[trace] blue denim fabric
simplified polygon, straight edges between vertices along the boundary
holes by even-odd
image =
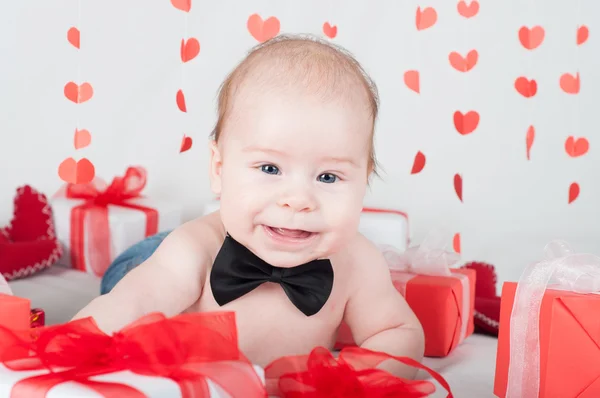
[[[148,259],[156,250],[171,231],[165,231],[149,237],[133,245],[117,257],[111,264],[103,276],[101,281],[100,294],[102,295],[111,291],[114,287],[128,272]]]

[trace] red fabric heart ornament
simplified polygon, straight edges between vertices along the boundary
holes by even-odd
[[[494,266],[483,262],[471,262],[464,265],[462,268],[474,269],[476,273],[475,302],[474,317],[475,333],[487,334],[497,336],[498,334],[501,298],[497,296],[496,289],[497,277]]]
[[[14,207],[13,218],[8,226],[0,229],[0,272],[6,280],[22,278],[40,271],[56,263],[62,254],[62,248],[56,237],[52,214],[52,210],[46,196],[27,185],[17,189],[17,193],[14,199]]]

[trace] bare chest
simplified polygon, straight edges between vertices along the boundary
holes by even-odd
[[[188,310],[201,312],[220,311],[234,311],[236,315],[240,348],[245,355],[255,363],[264,366],[276,358],[287,355],[307,354],[316,346],[332,347],[335,341],[337,330],[342,319],[346,301],[344,290],[339,283],[335,283],[331,294],[325,306],[316,314],[309,317],[305,315],[294,306],[279,285],[267,282],[251,292],[223,306],[219,306],[215,301],[210,287],[210,283],[207,279],[201,298]]]

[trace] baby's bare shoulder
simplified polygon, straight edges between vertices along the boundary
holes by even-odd
[[[385,262],[381,252],[377,246],[363,235],[358,232],[353,239],[344,248],[342,256],[346,267],[353,272],[351,274],[359,275],[369,271],[374,268],[385,268]]]

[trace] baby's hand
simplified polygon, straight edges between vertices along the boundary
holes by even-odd
[[[403,297],[395,288],[392,283],[389,268],[380,250],[370,242],[365,239],[359,245],[354,256],[357,262],[353,266],[353,274],[351,292],[347,305],[345,315],[345,320],[352,332],[353,338],[357,345],[364,348],[385,353],[396,356],[406,356],[421,362],[424,354],[424,335],[422,327],[416,316]],[[389,361],[383,363],[380,367],[402,377],[413,379],[417,372],[415,368]]]
[[[109,333],[118,330],[142,316],[152,312],[161,312],[168,316],[179,314],[193,304],[201,294],[207,262],[207,250],[203,249],[201,242],[206,242],[208,231],[205,226],[206,233],[199,233],[203,226],[195,224],[199,221],[192,221],[169,234],[155,252],[149,259],[132,270],[109,293],[95,299],[72,319],[93,317],[102,331]]]

